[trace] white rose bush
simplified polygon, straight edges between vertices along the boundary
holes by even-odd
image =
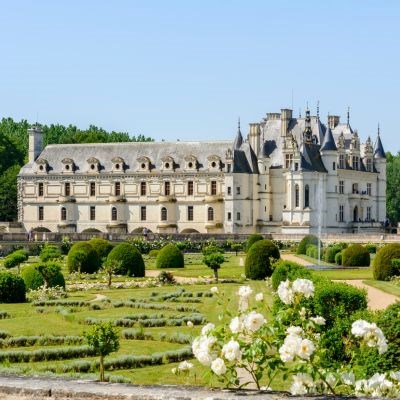
[[[326,321],[322,316],[313,315],[306,300],[314,296],[314,283],[307,279],[297,279],[292,282],[287,280],[280,283],[276,294],[285,306],[272,317],[263,300],[265,296],[261,293],[254,294],[250,286],[241,286],[237,292],[238,301],[237,314],[233,315],[229,312],[220,289],[212,291],[223,311],[219,319],[225,322],[218,326],[209,323],[202,328],[200,336],[194,339],[192,345],[193,355],[200,364],[208,368],[211,377],[215,378],[229,388],[243,388],[250,384],[255,385],[259,390],[264,387],[271,388],[274,379],[277,375],[286,380],[291,375],[290,391],[293,395],[316,394],[351,394],[359,396],[400,397],[400,372],[382,373],[367,377],[357,377],[351,369],[352,363],[335,370],[328,370],[321,367],[320,356],[324,351],[319,342]],[[359,342],[359,346],[366,346],[383,355],[387,349],[388,343],[382,331],[376,324],[359,319],[352,324],[351,331],[352,338]],[[185,373],[191,370],[183,364]]]

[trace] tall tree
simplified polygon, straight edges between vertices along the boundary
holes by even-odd
[[[386,203],[387,207],[387,215],[389,219],[392,223],[398,223],[400,220],[400,193],[399,189],[400,183],[400,152],[397,153],[397,155],[393,155],[389,152],[386,153],[387,169],[387,189],[386,193],[387,197]]]

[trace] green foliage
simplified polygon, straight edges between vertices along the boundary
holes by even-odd
[[[328,263],[334,263],[336,254],[340,252],[345,248],[347,247],[347,244],[345,243],[340,243],[332,245],[331,245],[326,248],[325,247],[324,256],[324,261]]]
[[[341,251],[335,254],[335,264],[338,265],[342,265],[342,251]]]
[[[62,257],[61,252],[59,247],[54,245],[46,244],[41,251],[39,255],[39,258],[44,262],[51,260],[58,260]]]
[[[16,303],[25,302],[26,298],[25,299],[26,290],[25,283],[21,277],[10,272],[0,271],[0,303]]]
[[[110,241],[104,239],[98,238],[93,238],[88,241],[88,242],[96,252],[101,260],[106,257],[107,257],[113,248],[113,246]]]
[[[17,176],[20,170],[20,163],[13,165],[0,174],[0,221],[14,221],[17,217]]]
[[[157,256],[159,252],[159,251],[160,250],[154,249],[149,252],[149,256],[150,258],[154,258],[154,260]]]
[[[26,250],[22,249],[19,249],[8,255],[5,259],[3,264],[5,268],[9,269],[18,266],[22,263],[28,260],[29,256]]]
[[[327,328],[331,328],[337,319],[344,318],[357,311],[362,310],[366,310],[367,306],[367,299],[365,291],[343,283],[335,283],[328,280],[322,280],[315,284],[315,292],[313,300],[315,314],[325,317]]]
[[[44,285],[47,287],[53,287],[57,286],[65,288],[65,280],[63,275],[61,271],[61,266],[54,262],[49,261],[49,262],[30,265],[23,268],[21,272],[21,277],[23,278],[27,290],[36,290]]]
[[[249,251],[253,244],[257,242],[257,241],[264,240],[264,237],[260,234],[253,234],[249,236],[246,243],[246,253]]]
[[[73,244],[72,243],[69,239],[68,237],[64,236],[61,241],[60,248],[63,255],[67,255]]]
[[[378,244],[368,243],[364,246],[370,254],[376,254],[378,248]]]
[[[129,243],[130,243],[136,247],[138,251],[142,254],[148,254],[149,252],[152,248],[152,242],[151,242],[147,240],[142,237],[136,237],[129,239]]]
[[[387,215],[390,221],[394,223],[400,222],[400,193],[399,189],[400,175],[400,152],[393,156],[390,152],[386,152],[386,181],[387,185],[386,192],[386,201]]]
[[[342,251],[342,266],[370,266],[370,254],[366,248],[359,244],[353,244],[348,247]]]
[[[215,242],[214,243],[206,244],[202,247],[202,253],[203,255],[207,255],[216,253],[220,253],[220,254],[224,253],[224,251],[222,247],[220,246]]]
[[[68,254],[67,263],[68,268],[69,272],[90,273],[95,273],[100,269],[101,265],[101,261],[96,252],[91,245],[87,242],[76,242],[71,248]]]
[[[122,261],[118,260],[115,258],[106,258],[108,259],[103,259],[102,270],[108,277],[108,287],[111,287],[112,280],[112,276],[121,270],[122,265]]]
[[[374,279],[384,281],[389,279],[396,274],[396,267],[392,267],[391,260],[400,258],[400,243],[392,243],[385,246],[379,249],[373,261],[373,273]]]
[[[184,258],[182,253],[175,245],[171,243],[163,247],[159,252],[156,259],[156,268],[184,268]]]
[[[313,245],[318,246],[318,238],[315,236],[310,234],[303,237],[303,238],[300,242],[297,249],[297,254],[306,254],[307,247],[310,245]],[[322,247],[322,242],[321,245]]]
[[[207,253],[203,255],[203,262],[210,268],[214,271],[215,280],[218,281],[218,270],[221,266],[221,265],[225,260],[224,255],[220,252],[216,252],[208,253],[207,251]]]
[[[307,246],[306,253],[307,256],[317,259],[318,257],[318,246],[314,245],[315,244],[311,244]]]
[[[285,281],[287,280],[293,281],[298,278],[308,279],[312,279],[312,272],[308,270],[299,264],[289,261],[284,260],[280,260],[276,263],[275,263],[273,272],[271,276],[271,281],[273,290],[276,291],[281,281]]]
[[[123,242],[114,247],[109,254],[107,258],[108,261],[114,260],[120,262],[120,267],[115,273],[129,275],[127,276],[144,277],[145,275],[145,267],[143,259],[141,254],[133,244],[127,242]]]
[[[243,249],[243,245],[242,243],[234,242],[230,244],[230,246],[231,250],[235,252],[235,255],[237,255],[239,251],[242,251]]]
[[[278,247],[270,240],[263,239],[258,241],[253,244],[248,252],[246,257],[245,268],[245,274],[248,279],[262,280],[272,275],[272,263],[276,260],[280,259],[280,255]]]
[[[176,284],[176,281],[172,273],[171,273],[167,271],[161,271],[157,277],[157,280],[163,285],[172,285]]]

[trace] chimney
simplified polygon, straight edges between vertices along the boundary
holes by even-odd
[[[331,130],[332,130],[338,125],[340,121],[340,117],[335,115],[329,115],[328,118],[328,125]]]
[[[292,110],[290,109],[281,109],[281,135],[282,137],[286,137],[288,133],[288,128],[290,120],[292,117]]]
[[[259,123],[250,123],[249,126],[250,130],[249,131],[249,139],[250,145],[252,148],[255,154],[258,155],[260,148],[261,131]]]
[[[33,125],[32,127],[28,128],[29,144],[29,163],[33,163],[38,157],[42,151],[43,141],[43,136],[41,128],[38,126]]]

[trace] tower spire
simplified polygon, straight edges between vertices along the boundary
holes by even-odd
[[[349,128],[350,124],[350,106],[348,106],[347,115],[347,125]]]
[[[319,120],[319,99],[317,102],[317,120]]]
[[[240,131],[240,117],[238,117],[238,134]]]
[[[380,135],[380,125],[378,121],[377,134],[379,137]]]

